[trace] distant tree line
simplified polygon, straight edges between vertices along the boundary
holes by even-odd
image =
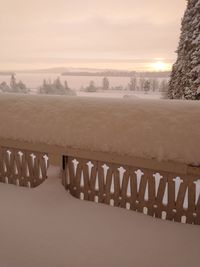
[[[5,81],[0,84],[0,92],[17,93],[25,93],[25,94],[29,92],[30,91],[26,86],[21,80],[18,82],[17,82],[15,77],[13,73],[11,76],[10,82],[9,86]]]
[[[64,76],[86,76],[93,77],[91,76],[100,77],[129,77],[136,74],[136,72],[134,71],[129,72],[125,71],[108,71],[92,72],[83,71],[77,72],[79,71],[71,72],[73,71],[68,71],[61,74]]]
[[[41,94],[58,95],[76,95],[75,91],[69,88],[67,81],[64,81],[64,84],[62,84],[59,77],[58,78],[53,81],[54,82],[44,80],[42,86],[39,88],[38,93]]]
[[[151,71],[146,72],[142,72],[138,73],[135,71],[123,71],[112,70],[108,71],[98,71],[94,72],[80,71],[67,71],[62,73],[63,76],[84,76],[93,77],[91,76],[100,77],[125,77],[140,76],[140,75],[144,76],[148,78],[168,78],[170,75],[170,71],[150,72]]]
[[[139,91],[143,91],[147,93],[150,92],[168,92],[168,83],[167,79],[161,79],[161,80],[154,78],[132,77],[126,87],[120,85],[116,86],[110,86],[110,80],[105,76],[102,80],[101,86],[97,86],[93,80],[89,82],[88,86],[80,88],[82,91],[89,92],[95,92],[99,90],[118,90]],[[59,95],[76,95],[76,92],[69,87],[67,81],[61,82],[59,77],[52,81],[50,80],[48,81],[44,79],[42,84],[39,88],[37,92],[40,94]],[[11,75],[9,86],[5,81],[0,84],[0,92],[17,93],[29,93],[30,91],[22,81],[17,82],[15,76],[16,75]]]
[[[54,82],[44,80],[42,86],[38,89],[38,93],[40,94],[59,95],[76,95],[75,91],[69,88],[69,87],[66,80],[64,83],[65,84],[62,84],[59,78],[58,76],[58,78],[53,81]],[[4,81],[1,83],[0,84],[0,92],[5,93],[23,93],[25,94],[30,93],[30,89],[28,89],[24,83],[20,80],[18,83],[17,81],[14,74],[12,74],[11,77],[9,85]]]
[[[122,90],[137,91],[152,92],[167,92],[168,90],[168,83],[167,79],[162,79],[159,81],[158,79],[154,78],[148,79],[150,78],[145,78],[141,77],[141,78],[134,77],[130,78],[130,81],[126,87],[120,86],[114,86],[110,87],[110,82],[108,78],[106,77],[105,76],[102,80],[102,85],[100,86],[96,86],[94,81],[90,81],[89,85],[87,87],[83,88],[82,87],[82,91],[91,92],[95,92],[99,90]]]
[[[142,77],[138,79],[136,77],[132,77],[128,85],[127,89],[131,91],[141,91],[150,92],[148,91],[157,92],[167,92],[168,90],[168,83],[167,79],[161,79],[159,82],[159,79],[154,79],[156,78],[150,79],[144,78]]]
[[[101,90],[109,90],[110,88],[110,83],[108,78],[106,77],[105,76],[102,80],[102,86],[96,87],[98,86],[96,86],[94,81],[90,81],[89,85],[85,88],[82,88],[83,91],[90,92],[95,92],[100,89]]]

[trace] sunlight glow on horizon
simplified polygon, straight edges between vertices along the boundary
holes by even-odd
[[[157,58],[152,59],[139,59],[131,60],[123,59],[125,60],[119,59],[114,60],[110,59],[65,59],[59,60],[55,63],[46,61],[38,61],[35,65],[35,62],[30,62],[28,65],[25,61],[19,69],[17,64],[13,64],[12,70],[9,65],[4,65],[4,69],[0,69],[0,71],[25,71],[51,69],[64,68],[70,70],[68,71],[75,69],[79,70],[84,69],[108,70],[129,71],[143,72],[148,71],[152,72],[152,71],[156,72],[161,71],[171,71],[173,62],[176,60],[174,59],[166,59]]]
[[[170,71],[172,67],[172,64],[168,63],[164,62],[166,61],[160,60],[158,60],[150,64],[149,65],[149,70],[157,72],[162,71]]]

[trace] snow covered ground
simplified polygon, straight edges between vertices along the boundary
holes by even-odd
[[[118,91],[110,90],[108,91],[89,92],[76,91],[77,95],[77,96],[84,97],[110,98],[120,98],[143,99],[159,99],[163,98],[163,97],[162,93],[156,92],[155,93],[151,92],[146,93],[144,92],[138,91],[132,92],[134,91]]]
[[[34,189],[22,188],[11,185],[0,184],[0,263],[0,267],[82,267],[86,266],[103,267],[162,267],[200,267],[199,249],[200,231],[200,226],[187,225],[160,220],[134,212],[108,206],[75,199],[66,192],[59,179],[57,180],[59,169],[54,167],[50,167],[49,172],[49,177],[42,185]]]
[[[143,100],[139,99],[110,99],[51,96],[3,94],[0,97],[0,138],[7,138],[35,143],[41,143],[53,145],[59,145],[71,148],[92,151],[115,153],[121,155],[133,156],[143,158],[153,158],[159,161],[165,160],[169,160],[181,162],[189,164],[200,164],[200,106],[198,101]]]

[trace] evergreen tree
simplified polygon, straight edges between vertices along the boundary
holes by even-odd
[[[177,51],[178,55],[176,63],[173,66],[171,77],[169,84],[168,96],[172,99],[190,99],[194,100],[196,99],[200,99],[200,0],[187,0],[187,7],[182,21],[181,34],[178,49]]]
[[[65,90],[64,87],[61,82],[59,77],[53,82],[52,89],[54,94],[60,94],[61,95],[65,94]]]
[[[167,92],[168,90],[168,83],[164,78],[160,83],[159,87],[159,91],[162,92]]]
[[[137,81],[136,77],[131,77],[130,81],[128,85],[128,89],[131,91],[135,91],[137,88]]]
[[[109,81],[107,77],[104,77],[102,81],[102,89],[104,90],[108,90],[110,85]]]
[[[150,92],[150,81],[149,80],[145,80],[144,83],[144,87],[143,87],[146,94],[149,90]]]
[[[7,88],[7,92],[14,93],[28,93],[29,91],[29,90],[26,86],[22,81],[17,82],[15,77],[13,73],[11,76],[10,83],[10,88]],[[5,89],[4,91],[6,91]]]
[[[142,92],[144,89],[145,79],[142,77],[140,77],[139,82],[139,88]]]
[[[46,79],[43,80],[43,84],[39,89],[39,93],[44,94],[48,94],[51,89],[49,84],[47,83]]]
[[[24,83],[20,80],[17,85],[17,91],[15,92],[24,93],[28,93],[28,91],[29,91]]]
[[[95,85],[94,81],[90,81],[89,85],[90,86],[86,87],[86,91],[89,92],[96,92],[97,90],[96,86]]]
[[[152,79],[151,82],[151,88],[153,92],[158,91],[159,85],[159,83],[157,79]]]
[[[58,78],[53,81],[54,82],[49,81],[47,82],[44,78],[42,86],[39,88],[38,93],[42,94],[59,95],[76,95],[76,93],[72,90],[69,87],[67,81],[64,82],[64,86],[61,82],[59,76]]]
[[[68,83],[65,79],[64,84],[64,89],[67,91],[71,90],[70,89],[68,85]]]
[[[10,87],[12,91],[15,91],[17,87],[17,84],[16,79],[14,74],[11,75],[10,83]]]
[[[9,92],[10,90],[10,88],[5,81],[1,83],[0,86],[0,91],[3,92]]]

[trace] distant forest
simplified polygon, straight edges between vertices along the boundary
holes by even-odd
[[[88,72],[80,71],[82,72],[72,71],[62,72],[63,77],[64,76],[86,76],[105,77],[133,77],[133,76],[149,78],[167,78],[169,77],[171,72],[167,71],[163,72],[137,72],[133,71],[129,72],[125,71],[112,71],[94,72]]]
[[[108,77],[103,77],[101,85],[97,86],[93,80],[89,82],[88,86],[79,88],[81,91],[90,92],[97,92],[103,90],[133,91],[144,91],[145,93],[152,92],[168,92],[168,78],[158,78],[150,77],[152,78],[144,77],[139,77],[133,76],[135,77],[131,77],[128,83],[125,87],[120,85],[116,86],[111,86],[110,81]],[[64,81],[64,85],[61,81],[59,77],[52,81],[48,81],[44,79],[43,84],[37,89],[37,93],[41,94],[62,95],[76,95],[75,90],[71,89],[68,85],[67,81]],[[0,93],[29,93],[32,91],[21,81],[16,81],[15,75],[11,75],[10,83],[8,85],[4,80],[0,85]]]

